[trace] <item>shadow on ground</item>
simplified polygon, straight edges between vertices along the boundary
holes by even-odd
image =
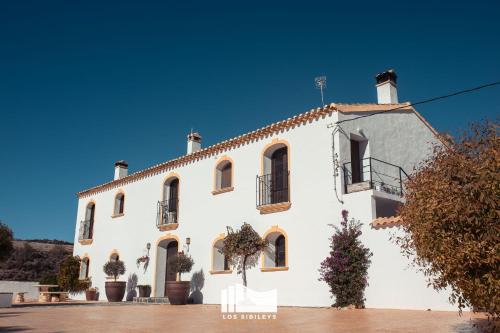
[[[25,326],[1,326],[0,328],[0,332],[18,332],[31,331],[32,329],[32,328]]]
[[[0,318],[7,317],[11,317],[21,315],[29,312],[0,312]]]
[[[494,333],[500,332],[500,321],[495,321],[489,320],[486,318],[478,318],[469,320],[470,321],[466,323],[461,323],[453,326],[453,332],[458,333],[481,333],[485,332]]]

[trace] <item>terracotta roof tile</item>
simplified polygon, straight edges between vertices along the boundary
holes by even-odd
[[[290,128],[297,126],[303,125],[336,112],[378,112],[403,106],[402,110],[414,112],[420,118],[435,132],[425,120],[411,107],[409,103],[391,104],[352,104],[332,103],[321,108],[312,109],[309,111],[284,120],[269,125],[256,130],[218,143],[191,154],[186,155],[161,163],[140,171],[138,171],[120,179],[111,181],[77,193],[78,198],[85,197],[127,184],[144,178],[153,175],[199,160],[203,158],[218,154],[231,148],[238,147]]]
[[[372,228],[376,229],[383,228],[391,227],[400,225],[404,222],[403,221],[400,216],[392,216],[388,217],[381,217],[374,219],[371,223]]]

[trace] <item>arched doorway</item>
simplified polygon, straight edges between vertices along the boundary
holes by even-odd
[[[177,277],[177,273],[168,268],[168,261],[173,257],[178,256],[178,249],[179,245],[177,240],[174,238],[167,238],[169,239],[164,239],[159,242],[157,247],[156,270],[156,274],[155,293],[156,297],[168,296],[166,294],[166,290],[165,285],[167,281],[176,281]]]

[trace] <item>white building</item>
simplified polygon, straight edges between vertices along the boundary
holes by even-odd
[[[241,276],[228,267],[219,251],[227,226],[239,228],[245,221],[272,244],[257,266],[248,272],[248,286],[258,292],[277,288],[279,305],[306,306],[330,306],[333,302],[326,283],[318,280],[320,264],[329,253],[329,238],[334,232],[328,224],[339,224],[342,209],[348,209],[350,216],[363,221],[363,242],[373,253],[365,306],[377,308],[426,309],[455,309],[448,302],[448,294],[435,292],[420,273],[409,267],[409,261],[401,255],[398,247],[389,240],[391,233],[397,231],[386,217],[395,215],[395,208],[402,202],[403,180],[431,151],[432,144],[437,143],[436,132],[409,103],[398,104],[395,72],[389,71],[377,75],[378,104],[330,104],[205,148],[201,148],[201,138],[196,132],[189,135],[186,155],[129,175],[126,161],[116,162],[114,180],[78,193],[78,209],[76,223],[74,254],[84,258],[81,275],[92,277],[93,285],[104,291],[105,275],[102,270],[104,263],[113,257],[124,261],[128,270],[124,278],[136,272],[140,284],[151,284],[153,296],[164,296],[165,281],[175,279],[175,275],[166,271],[166,258],[182,250],[189,251],[195,262],[192,272],[182,277],[187,280],[195,272],[204,271],[203,303],[220,304],[220,291],[229,285],[241,282]],[[146,244],[150,244],[148,269],[137,268],[136,259],[148,253]]]

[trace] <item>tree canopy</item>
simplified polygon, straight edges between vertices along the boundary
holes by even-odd
[[[253,267],[257,264],[259,254],[268,246],[268,241],[261,238],[259,234],[254,230],[250,224],[244,223],[240,230],[235,231],[230,227],[228,227],[228,234],[224,239],[224,244],[220,252],[227,258],[229,264],[237,269],[237,273],[242,275],[243,282],[244,286],[247,286],[246,270]]]
[[[13,251],[13,234],[11,229],[5,224],[0,221],[0,262],[2,262],[8,259]]]
[[[489,121],[473,126],[456,141],[449,140],[446,144],[435,147],[433,155],[420,166],[418,170],[406,183],[406,201],[400,211],[403,222],[404,236],[398,238],[397,242],[401,245],[403,253],[413,260],[414,265],[422,270],[437,291],[448,287],[452,289],[451,301],[457,304],[460,310],[467,306],[473,306],[475,310],[487,311],[497,317],[500,313],[500,211],[499,207],[500,193],[500,141],[498,135],[498,125]]]

